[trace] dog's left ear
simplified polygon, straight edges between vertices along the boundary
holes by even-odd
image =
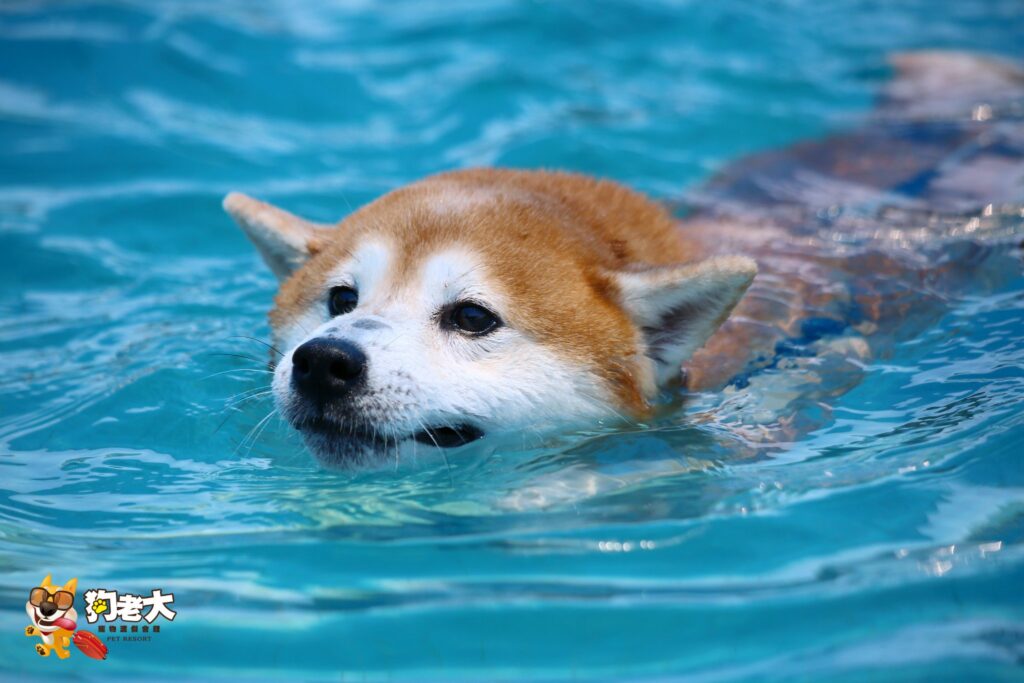
[[[69,592],[74,593],[77,587],[77,578],[71,578],[64,584],[63,589]]]
[[[700,348],[724,321],[752,282],[758,270],[754,260],[736,255],[712,258],[695,264],[615,272],[611,275],[618,287],[621,305],[643,333],[647,354],[655,363],[657,384],[663,386],[679,378],[681,364]]]
[[[334,226],[310,222],[283,210],[240,193],[232,192],[224,198],[223,207],[234,219],[257,248],[264,260],[280,281],[285,280],[321,247],[321,240],[326,231],[334,229]]]

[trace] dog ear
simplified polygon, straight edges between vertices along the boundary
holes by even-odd
[[[63,589],[71,593],[75,593],[77,586],[77,577],[69,579],[64,585]]]
[[[758,268],[752,259],[737,256],[714,257],[695,264],[615,272],[612,277],[618,286],[621,305],[643,333],[647,354],[655,363],[657,384],[663,386],[679,378],[681,364],[700,348],[724,321],[752,282]]]
[[[280,281],[284,281],[312,255],[320,248],[320,241],[326,231],[334,229],[334,226],[314,223],[298,217],[288,212],[240,193],[234,192],[227,195],[223,202],[224,209],[237,223],[257,248],[264,260]]]
[[[48,574],[43,580],[40,586],[45,588],[52,587],[52,575]]]

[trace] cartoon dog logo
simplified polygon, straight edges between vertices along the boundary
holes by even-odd
[[[43,642],[36,645],[36,650],[40,656],[48,656],[53,652],[62,660],[70,655],[69,647],[72,633],[76,627],[77,612],[74,607],[74,594],[77,587],[77,578],[72,578],[59,588],[52,584],[51,575],[47,575],[40,586],[32,588],[25,609],[33,623],[25,629],[26,636],[39,636]]]
[[[62,660],[70,656],[69,647],[72,641],[85,655],[98,659],[106,659],[107,647],[91,633],[82,631],[75,633],[77,613],[74,607],[75,591],[77,587],[77,578],[71,578],[62,586],[54,586],[51,575],[47,575],[40,586],[31,589],[26,606],[26,611],[32,623],[25,630],[25,636],[39,636],[42,642],[35,646],[36,652],[41,656],[48,656],[53,652]]]

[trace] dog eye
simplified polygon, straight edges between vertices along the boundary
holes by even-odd
[[[449,321],[452,326],[462,331],[475,335],[483,335],[500,326],[501,322],[497,315],[480,305],[466,302],[456,305],[449,314]]]
[[[356,306],[358,302],[358,293],[353,288],[345,286],[331,288],[328,299],[328,308],[331,315],[336,316],[351,312]]]

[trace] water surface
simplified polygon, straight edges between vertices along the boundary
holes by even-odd
[[[768,452],[715,423],[690,419],[730,398],[708,395],[649,429],[599,430],[522,451],[503,449],[357,474],[320,471],[286,427],[271,418],[263,347],[275,281],[218,206],[223,193],[238,188],[319,220],[334,220],[389,189],[436,171],[473,165],[569,168],[614,178],[672,201],[739,156],[856,125],[887,76],[885,53],[908,48],[960,48],[1021,57],[1024,21],[1018,1],[817,2],[481,3],[181,2],[6,2],[0,9],[0,627],[0,673],[19,680],[60,672],[85,678],[270,678],[286,668],[299,679],[532,679],[843,680],[1016,678],[1024,655],[1024,279],[1018,274],[951,294],[939,319],[898,341],[814,422],[816,430]],[[175,592],[179,617],[151,642],[113,646],[107,662],[41,660],[23,635],[26,592],[52,570],[55,580],[145,592],[156,586]]]

